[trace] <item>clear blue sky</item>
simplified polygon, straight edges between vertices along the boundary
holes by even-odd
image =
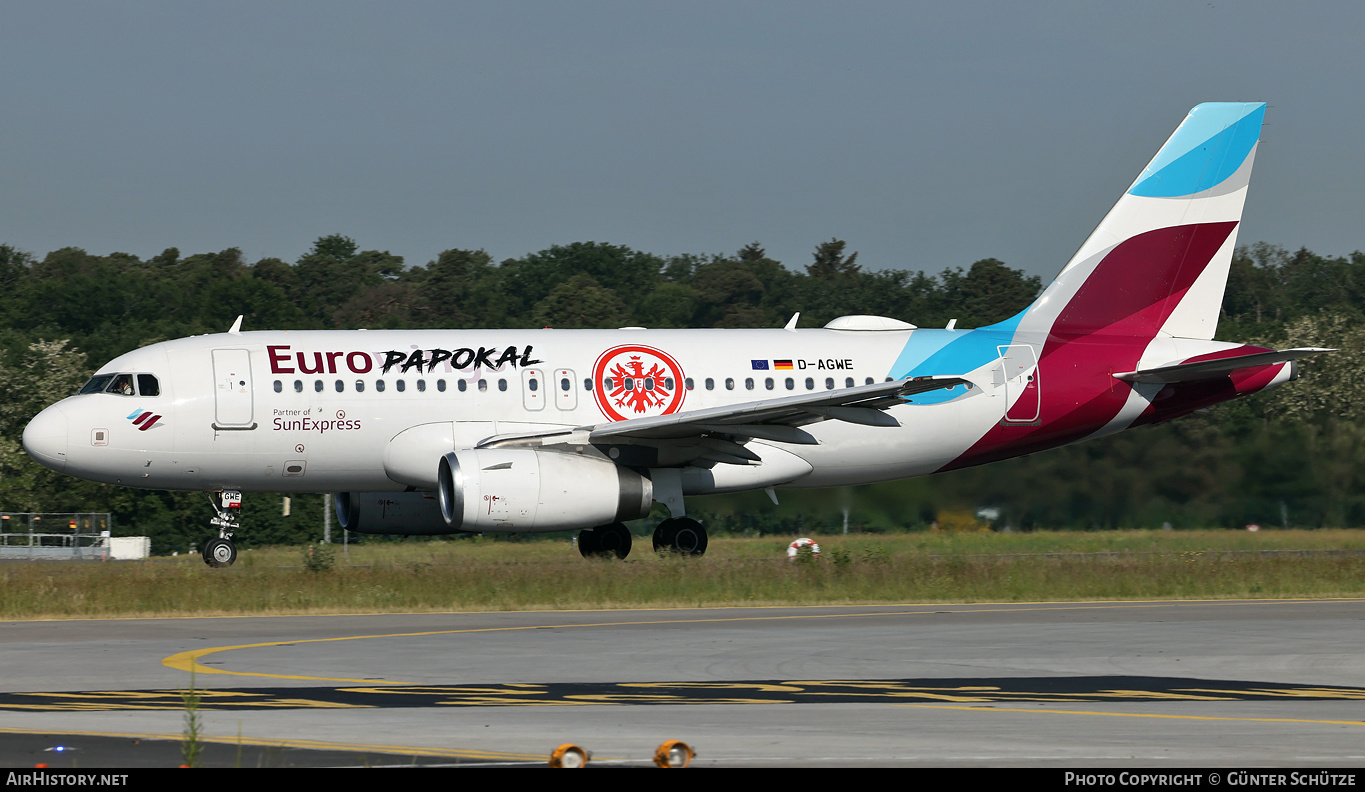
[[[10,0],[0,13],[0,241],[38,255],[63,246],[149,256],[173,245],[186,254],[240,246],[248,258],[298,258],[318,236],[337,232],[422,265],[448,247],[484,248],[498,260],[573,241],[611,242],[657,253],[729,253],[754,240],[793,269],[805,266],[816,243],[844,238],[866,267],[942,270],[989,256],[1050,279],[1194,103],[1216,99],[1271,103],[1240,238],[1337,255],[1365,247],[1362,75],[1365,71],[1365,4],[1298,2],[696,2],[448,2],[83,2]]]

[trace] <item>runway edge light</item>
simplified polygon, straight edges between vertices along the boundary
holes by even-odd
[[[660,745],[656,751],[654,761],[657,766],[663,768],[681,768],[688,767],[695,756],[694,750],[688,745],[678,740],[669,740]]]
[[[553,768],[581,768],[586,766],[591,755],[580,747],[575,745],[566,743],[556,748],[552,753],[549,760],[549,766]]]

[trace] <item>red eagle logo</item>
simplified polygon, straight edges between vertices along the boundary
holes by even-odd
[[[614,421],[674,413],[681,408],[687,390],[681,366],[668,354],[658,349],[641,345],[623,345],[608,350],[600,356],[594,366],[594,395],[599,408],[605,416]]]

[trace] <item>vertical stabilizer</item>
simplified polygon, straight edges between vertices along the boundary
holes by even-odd
[[[1265,110],[1265,103],[1206,103],[1195,107],[1039,299],[1022,315],[1019,330],[1045,332],[1057,337],[1074,337],[1099,333],[1151,337],[1161,334],[1191,339],[1211,339],[1215,331]]]

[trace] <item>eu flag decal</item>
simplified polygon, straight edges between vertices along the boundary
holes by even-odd
[[[765,371],[769,369],[768,360],[752,360],[752,370],[761,370]]]

